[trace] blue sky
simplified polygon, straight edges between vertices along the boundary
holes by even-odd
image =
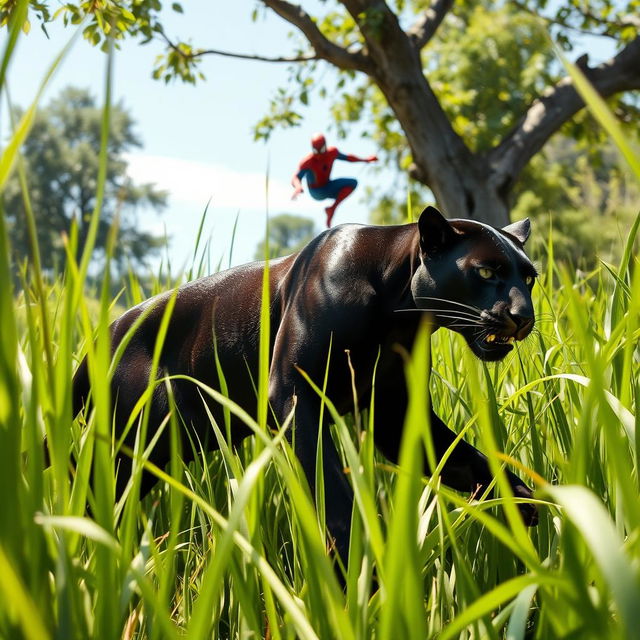
[[[354,132],[347,140],[336,141],[328,130],[330,120],[326,104],[316,99],[306,111],[302,127],[275,132],[268,143],[253,141],[252,126],[267,112],[269,100],[277,87],[287,84],[286,65],[246,61],[208,56],[201,67],[207,78],[194,87],[177,82],[168,85],[150,78],[154,59],[162,49],[159,42],[143,46],[127,41],[116,54],[114,91],[116,102],[121,100],[137,122],[137,131],[145,146],[129,156],[131,177],[141,182],[153,182],[170,192],[169,208],[161,215],[141,211],[140,225],[162,232],[165,226],[171,241],[169,252],[174,271],[189,260],[203,209],[211,197],[206,234],[212,236],[212,265],[222,257],[226,265],[234,220],[239,211],[239,220],[232,263],[238,264],[252,259],[256,244],[263,237],[267,207],[265,189],[267,170],[269,174],[269,214],[288,212],[312,217],[320,229],[324,224],[323,203],[314,202],[306,193],[292,203],[290,180],[300,158],[309,151],[309,138],[315,130],[326,131],[330,143],[335,142],[341,150],[363,156],[377,152],[372,143]],[[294,51],[286,36],[293,28],[270,12],[252,23],[251,12],[257,4],[251,0],[236,2],[188,0],[183,16],[167,10],[167,35],[191,40],[195,45],[252,54],[285,55]],[[49,64],[73,33],[59,24],[48,27],[50,38],[46,38],[34,20],[30,34],[21,38],[8,75],[13,102],[26,106],[33,98]],[[67,85],[87,87],[102,100],[106,56],[79,39],[65,60],[45,93],[43,104]],[[337,162],[332,175],[358,177],[362,187],[338,209],[334,223],[368,221],[368,211],[362,200],[363,186],[392,176],[391,172],[376,176],[367,165]]]

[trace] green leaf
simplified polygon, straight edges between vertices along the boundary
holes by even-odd
[[[522,575],[500,584],[465,608],[449,625],[445,626],[438,640],[449,640],[453,638],[459,638],[462,631],[478,619],[498,609],[502,604],[515,597],[527,588],[542,582],[557,583],[557,579],[532,574]]]
[[[633,151],[628,139],[603,98],[593,87],[584,74],[578,67],[570,63],[562,53],[556,48],[557,54],[573,81],[578,92],[582,97],[593,115],[614,141],[616,145],[636,175],[640,180],[640,159]]]
[[[25,637],[29,640],[46,640],[50,637],[40,616],[38,608],[33,601],[2,547],[0,547],[0,591],[3,595],[3,600],[5,608],[9,604],[16,616],[18,623],[21,627]]]
[[[565,513],[581,534],[593,556],[612,594],[613,602],[623,621],[629,637],[633,637],[640,628],[640,582],[637,571],[637,565],[624,550],[624,542],[621,538],[602,503],[590,490],[582,486],[558,486],[546,485],[545,490],[563,509]]]
[[[72,532],[98,543],[116,553],[120,553],[120,546],[117,540],[103,528],[93,521],[87,518],[74,516],[49,516],[42,514],[37,514],[34,521],[39,525]]]
[[[514,601],[514,607],[509,620],[506,636],[506,640],[525,640],[526,629],[526,625],[531,607],[531,602],[537,590],[537,584],[531,584],[523,589]]]

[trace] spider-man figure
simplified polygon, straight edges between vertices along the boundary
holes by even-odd
[[[293,199],[303,192],[302,179],[306,176],[309,192],[314,199],[319,200],[334,198],[334,203],[325,209],[327,220],[327,227],[331,227],[331,222],[338,204],[354,191],[357,185],[357,180],[353,178],[342,178],[330,180],[330,176],[333,164],[336,159],[352,162],[373,162],[377,160],[375,154],[366,158],[361,158],[354,155],[341,153],[336,147],[327,147],[324,135],[317,133],[312,136],[311,141],[313,151],[300,162],[298,170],[291,180],[294,188]]]

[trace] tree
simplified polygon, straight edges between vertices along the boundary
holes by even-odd
[[[29,195],[36,222],[43,268],[52,272],[65,264],[63,235],[69,232],[72,219],[77,220],[79,235],[79,251],[83,248],[90,218],[96,202],[102,115],[102,110],[96,106],[94,98],[84,89],[67,88],[38,113],[30,135],[23,148]],[[147,256],[152,253],[163,243],[163,239],[136,229],[136,211],[141,206],[148,206],[160,211],[166,206],[166,192],[157,190],[152,184],[136,185],[127,175],[127,163],[123,154],[141,144],[134,131],[134,121],[122,105],[112,107],[110,133],[108,145],[107,176],[96,245],[98,255],[104,251],[109,231],[117,214],[119,218],[118,234],[114,249],[113,261],[120,270],[128,265],[135,268],[143,265]],[[23,198],[18,178],[15,174],[7,184],[4,193],[4,207],[7,214],[14,264],[19,264],[30,252]]]
[[[300,249],[312,239],[315,234],[314,221],[306,217],[283,213],[270,218],[268,231],[269,249],[269,258],[275,258],[291,254]],[[265,242],[261,241],[256,247],[255,260],[263,260],[265,256]]]
[[[455,72],[466,49],[452,49],[440,65],[432,59],[432,46],[457,29],[465,34],[471,25],[477,2],[444,0],[341,0],[323,16],[312,16],[301,7],[285,0],[262,0],[257,5],[275,13],[295,27],[303,42],[294,56],[269,58],[196,48],[184,42],[174,42],[165,35],[159,12],[160,3],[148,0],[97,3],[87,1],[65,5],[65,19],[80,23],[87,11],[94,15],[84,32],[94,43],[101,43],[106,29],[120,37],[128,33],[149,39],[158,34],[167,42],[167,52],[153,73],[166,81],[176,76],[193,83],[199,77],[198,63],[204,55],[226,55],[304,64],[307,70],[293,74],[298,81],[297,97],[303,102],[308,100],[309,85],[315,64],[327,63],[339,71],[338,86],[352,86],[347,102],[368,101],[369,110],[381,100],[386,107],[378,115],[383,122],[391,117],[398,123],[398,141],[405,140],[410,152],[410,176],[431,189],[441,209],[449,216],[469,217],[499,225],[509,221],[510,196],[523,170],[554,133],[571,120],[584,106],[570,79],[558,69],[549,74],[549,66],[541,70],[542,84],[531,83],[535,91],[501,95],[501,87],[484,86],[476,98],[475,113],[483,117],[482,107],[497,101],[506,117],[500,119],[496,134],[477,141],[443,106],[443,90],[436,87],[436,77]],[[576,32],[614,40],[618,52],[607,62],[591,67],[586,53],[575,61],[599,93],[608,99],[640,88],[640,43],[637,1],[591,0],[587,2],[534,0],[528,3],[481,2],[483,10],[534,15],[539,30],[548,26],[561,46],[571,51]],[[287,91],[282,91],[269,120],[289,124],[298,122]],[[486,39],[486,48],[497,61],[502,57],[495,38]],[[474,59],[464,61],[471,76],[484,70]],[[42,2],[32,2],[45,21]],[[514,64],[514,59],[504,59],[507,66]],[[182,7],[174,2],[174,9],[182,12]]]
[[[628,233],[637,215],[640,198],[640,187],[632,171],[619,161],[619,156],[612,141],[607,141],[600,146],[598,156],[590,157],[578,144],[563,136],[558,136],[547,145],[544,153],[533,158],[527,174],[518,185],[519,196],[517,205],[513,212],[516,218],[536,216],[537,233],[533,235],[528,248],[530,255],[545,256],[550,232],[553,240],[553,255],[555,260],[589,271],[597,267],[601,260],[615,264],[619,263]]]

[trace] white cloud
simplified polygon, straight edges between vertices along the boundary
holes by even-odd
[[[201,244],[211,239],[211,254],[214,265],[224,255],[224,266],[234,238],[233,264],[237,264],[252,260],[256,245],[264,238],[266,205],[265,183],[267,174],[235,171],[220,165],[142,153],[126,154],[129,176],[137,183],[154,183],[156,187],[170,192],[168,206],[159,218],[153,211],[141,211],[140,227],[159,236],[168,235],[172,265],[179,268],[191,264],[196,234],[207,202],[211,199]],[[272,216],[284,212],[308,216],[314,220],[318,229],[324,228],[324,204],[312,200],[306,192],[295,201],[291,201],[292,186],[281,179],[269,178],[269,211]],[[239,213],[237,229],[234,236],[234,225]]]
[[[154,183],[158,188],[168,190],[172,200],[195,205],[201,208],[211,197],[211,206],[218,208],[231,208],[235,210],[255,210],[264,211],[266,206],[266,174],[235,171],[222,166],[170,157],[141,154],[127,154],[126,159],[129,164],[128,173],[136,183]],[[299,201],[291,202],[292,187],[288,183],[278,179],[270,178],[268,187],[269,191],[269,210],[274,211],[289,211],[303,214],[318,208],[309,202]]]

